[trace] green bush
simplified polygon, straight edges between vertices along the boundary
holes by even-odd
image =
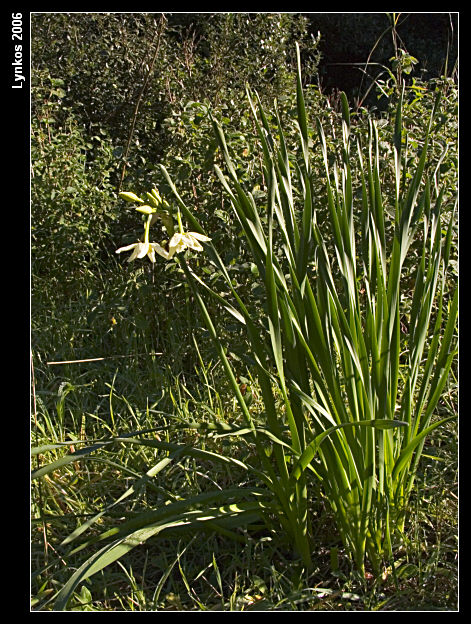
[[[232,112],[236,111],[247,80],[263,94],[270,96],[285,91],[293,63],[292,49],[296,40],[301,41],[302,49],[312,57],[310,72],[314,76],[317,60],[314,46],[307,34],[306,19],[298,15],[274,14],[193,14],[185,17],[178,14],[117,13],[113,14],[84,13],[80,14],[32,14],[32,62],[33,78],[42,71],[48,71],[54,76],[68,77],[63,96],[63,104],[72,111],[81,125],[89,132],[96,123],[112,138],[120,173],[125,169],[128,184],[144,183],[150,169],[165,153],[175,138],[162,124],[163,120],[181,111],[189,100],[200,101],[207,97],[214,106],[233,99]],[[33,111],[41,104],[33,98]]]
[[[47,286],[48,295],[53,297],[61,292],[71,294],[76,286],[85,285],[87,275],[92,273],[98,263],[107,260],[110,249],[110,226],[117,217],[116,194],[110,178],[115,162],[111,143],[103,130],[95,127],[95,134],[91,135],[86,133],[70,110],[66,118],[61,121],[65,113],[61,105],[64,89],[64,81],[44,74],[40,84],[33,88],[34,98],[43,97],[43,104],[32,119],[31,157],[32,161],[31,205],[31,222],[33,277],[33,289],[42,280]]]

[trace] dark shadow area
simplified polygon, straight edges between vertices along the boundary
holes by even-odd
[[[386,77],[384,66],[391,67],[391,58],[395,53],[390,20],[386,13],[305,13],[305,17],[309,20],[309,30],[315,37],[320,31],[321,35],[320,50],[322,54],[319,70],[319,78],[322,89],[327,93],[337,89],[345,91],[352,104],[356,98],[362,98],[371,83],[371,79],[382,73]],[[398,18],[396,28],[397,46],[416,58],[418,62],[411,75],[426,80],[443,75],[448,51],[448,61],[447,74],[450,75],[456,63],[458,47],[458,13],[401,13]],[[366,69],[368,76],[364,72],[367,60],[371,64]]]

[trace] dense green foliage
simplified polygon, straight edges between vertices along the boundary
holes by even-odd
[[[51,610],[56,595],[87,557],[63,541],[87,519],[106,511],[81,538],[92,547],[99,534],[160,506],[221,489],[256,487],[236,461],[250,461],[257,449],[243,437],[234,439],[203,429],[210,423],[241,427],[244,411],[235,399],[181,266],[177,263],[124,262],[114,251],[139,239],[143,225],[117,192],[129,189],[142,196],[154,186],[176,208],[173,187],[210,237],[227,270],[227,276],[204,253],[191,259],[191,265],[218,296],[228,300],[232,290],[238,293],[252,316],[262,318],[267,309],[263,280],[214,165],[223,169],[229,155],[238,183],[261,207],[269,203],[269,173],[263,166],[260,137],[247,101],[246,83],[257,93],[275,142],[281,140],[273,103],[275,99],[291,163],[301,162],[296,87],[296,41],[301,49],[312,190],[319,228],[332,261],[332,275],[337,286],[342,279],[330,226],[324,157],[314,119],[324,126],[329,168],[343,159],[342,100],[322,95],[318,85],[321,41],[308,33],[317,26],[314,17],[297,14],[32,14],[32,176],[31,181],[33,425],[33,470],[54,466],[33,482],[33,609]],[[145,556],[136,549],[77,588],[68,608],[80,610],[242,610],[258,603],[265,609],[456,609],[456,425],[452,420],[427,439],[410,502],[408,523],[397,555],[398,577],[387,571],[368,586],[352,571],[345,551],[320,491],[315,488],[309,500],[319,550],[311,553],[315,567],[304,577],[287,543],[264,532],[232,541],[236,528],[227,521],[224,532],[201,543],[178,533],[145,548]],[[425,172],[434,200],[439,194],[444,257],[443,314],[446,323],[457,281],[457,88],[454,75],[419,80],[420,71],[405,72],[404,58],[395,46],[396,60],[377,79],[368,96],[375,106],[353,108],[350,118],[352,136],[361,148],[350,153],[356,231],[364,234],[359,152],[367,159],[372,118],[379,129],[378,156],[388,254],[394,242],[396,115],[399,94],[405,85],[402,111],[404,172],[418,168],[426,129],[438,91],[442,99],[429,136]],[[244,386],[256,422],[263,422],[264,406],[246,331],[235,318],[222,313],[216,299],[204,300],[240,386]],[[399,303],[402,346],[407,350],[410,332],[417,334],[413,291],[425,246],[420,234],[413,240],[402,266],[404,281],[411,280]],[[444,418],[457,414],[455,362],[434,415]],[[135,431],[161,427],[148,444],[136,443]],[[109,439],[113,441],[77,457],[80,443]],[[294,206],[303,206],[303,185],[293,185]],[[217,120],[228,147],[225,155],[211,120]],[[286,261],[275,227],[276,263]],[[231,458],[225,466],[210,459],[211,452]],[[169,235],[158,223],[154,234],[159,243]],[[199,447],[201,452],[186,457],[182,449]],[[420,45],[409,50],[421,63]],[[182,427],[182,421],[199,425],[201,430]],[[431,324],[443,311],[432,308]],[[65,364],[47,362],[89,360],[95,361]],[[375,13],[378,23],[391,19]],[[434,349],[431,333],[426,346]],[[406,172],[403,187],[411,182]]]
[[[99,290],[103,292],[103,282],[113,290],[105,298],[115,300],[121,297],[113,251],[123,242],[136,236],[136,226],[116,192],[128,184],[137,190],[159,182],[158,163],[164,159],[184,186],[184,193],[205,198],[201,209],[219,224],[220,191],[216,194],[212,169],[216,145],[204,113],[209,104],[222,113],[224,123],[232,122],[234,147],[239,142],[239,160],[250,176],[254,155],[245,153],[248,143],[243,133],[253,134],[245,111],[237,105],[245,95],[245,81],[249,79],[265,98],[289,93],[288,85],[293,73],[294,41],[299,41],[311,58],[311,73],[315,71],[316,45],[307,37],[305,20],[296,16],[266,14],[195,16],[190,25],[180,16],[161,17],[153,14],[47,14],[32,16],[33,39],[32,44],[32,148],[33,170],[32,201],[33,235],[34,277],[50,279],[47,297],[72,299],[90,289],[94,297],[96,282],[95,262],[100,264]],[[157,277],[163,291],[177,285],[170,274]],[[74,184],[63,177],[64,157],[75,174]],[[142,315],[141,287],[131,295]],[[240,44],[244,32],[251,42],[250,51]],[[106,335],[110,327],[105,325],[97,332]],[[79,343],[75,340],[74,353],[80,357]],[[101,233],[94,231],[94,223],[100,223]],[[119,305],[118,315],[130,308]],[[191,337],[185,333],[182,343],[187,344]],[[37,293],[43,292],[42,284],[35,280],[38,287]],[[66,359],[67,355],[56,353],[56,359]],[[60,189],[47,184],[51,179]],[[131,313],[134,322],[136,311],[133,306]],[[163,317],[169,316],[164,304]],[[121,286],[129,292],[129,283]],[[113,275],[113,285],[107,281]]]

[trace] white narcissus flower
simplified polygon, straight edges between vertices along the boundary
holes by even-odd
[[[169,243],[169,247],[168,258],[170,259],[175,253],[179,253],[183,251],[188,247],[197,251],[202,251],[203,248],[199,241],[208,241],[212,239],[202,234],[195,232],[178,232],[174,234]]]
[[[146,254],[153,264],[155,261],[155,252],[167,259],[169,255],[167,251],[160,246],[160,245],[156,243],[142,242],[138,242],[118,249],[115,253],[119,253],[133,249],[133,252],[127,261],[130,262],[138,258],[143,258]]]
[[[133,250],[127,261],[130,262],[138,258],[142,258],[147,255],[151,262],[155,263],[155,253],[157,253],[167,260],[171,259],[175,253],[179,253],[185,250],[187,247],[197,251],[202,251],[203,247],[199,241],[209,241],[211,239],[205,235],[195,232],[184,232],[179,215],[178,216],[180,231],[176,233],[172,236],[168,245],[168,251],[162,246],[157,243],[149,243],[149,230],[155,216],[152,207],[144,206],[140,209],[150,209],[145,211],[148,216],[145,228],[144,241],[140,241],[118,249],[116,253]],[[165,226],[169,229],[167,223],[164,222]]]

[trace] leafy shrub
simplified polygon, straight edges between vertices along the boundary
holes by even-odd
[[[67,291],[70,295],[77,285],[84,285],[87,276],[99,262],[108,258],[110,225],[117,218],[116,197],[110,178],[115,163],[112,146],[104,131],[97,128],[92,136],[86,134],[71,111],[63,118],[62,98],[64,93],[64,81],[42,73],[40,83],[33,87],[34,97],[44,100],[32,120],[31,156],[32,160],[31,207],[32,235],[33,287],[37,286],[37,280],[46,280],[49,296],[58,295]]]

